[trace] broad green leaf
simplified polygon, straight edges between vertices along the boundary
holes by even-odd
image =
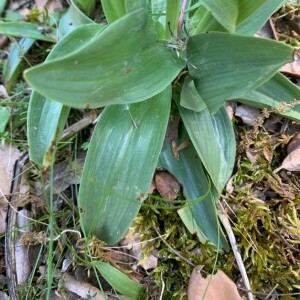
[[[210,187],[206,174],[200,159],[195,149],[191,143],[188,147],[180,151],[179,161],[175,159],[169,144],[165,147],[161,153],[158,166],[163,167],[173,174],[183,187],[183,193],[186,199],[193,201],[207,193],[210,188],[210,192],[206,198],[194,204],[188,205],[179,211],[179,215],[183,220],[189,231],[198,235],[199,240],[203,243],[208,240],[221,248],[228,248],[226,240],[218,223],[216,208],[215,204],[218,199],[218,194],[213,186]],[[177,143],[178,145],[189,136],[183,133]]]
[[[0,14],[2,14],[4,12],[7,2],[6,0],[2,0],[1,2],[0,0]]]
[[[157,42],[155,35],[147,30],[147,14],[144,8],[133,12],[116,21],[98,34],[86,46],[67,56],[32,68],[26,71],[24,76],[31,86],[43,95],[56,100],[68,106],[81,107],[101,107],[106,105],[117,104],[133,103],[145,100],[157,94],[166,88],[178,74],[185,63],[183,59],[179,58],[169,49]]]
[[[177,36],[177,28],[179,19],[180,9],[180,0],[167,0],[166,3],[167,3],[166,12],[165,34],[165,39],[168,40],[174,35]]]
[[[131,298],[132,299],[144,299],[145,293],[144,287],[131,279],[123,273],[117,269],[107,263],[100,261],[96,261],[98,262],[94,262],[94,265],[99,271],[103,277],[115,290],[121,294]]]
[[[232,33],[236,32],[240,34],[249,35],[253,35],[261,28],[271,15],[283,5],[285,1],[283,0],[253,0],[249,1],[245,0],[203,0],[202,3],[212,15],[228,32]]]
[[[0,23],[0,34],[2,34],[8,36],[21,37],[28,38],[45,41],[52,42],[56,42],[57,38],[54,30],[50,33],[47,32],[47,29],[42,27],[37,24],[25,22],[4,22]]]
[[[188,30],[191,36],[201,33],[211,31],[216,31],[223,32],[227,30],[223,27],[221,25],[212,15],[210,11],[206,9],[202,4],[196,11],[192,17],[187,25],[188,26]]]
[[[233,35],[226,33],[214,32],[192,36],[189,41],[187,47],[187,59],[189,71],[192,76],[196,78],[195,83],[196,88],[211,112],[216,112],[224,103],[224,101],[236,98],[239,98],[257,88],[271,78],[282,65],[292,59],[293,48],[289,46],[270,40],[259,38],[245,36]]]
[[[98,123],[93,133],[83,171],[80,187],[78,201],[81,213],[81,220],[84,231],[87,236],[94,235],[109,244],[115,244],[124,236],[139,210],[143,200],[148,191],[163,142],[170,112],[171,92],[170,85],[165,91],[146,101],[130,105],[115,105],[106,107],[100,116]]]
[[[95,11],[96,4],[96,0],[76,0],[76,2],[78,5],[83,11],[87,16],[91,16]]]
[[[51,165],[53,161],[53,152],[60,137],[68,116],[70,108],[64,106],[60,103],[46,98],[33,90],[30,100],[28,112],[27,130],[28,134],[29,150],[30,159],[40,165],[47,167]],[[91,24],[89,25],[82,26],[72,32],[60,41],[52,50],[46,60],[47,61],[67,54],[73,51],[77,51],[77,49],[84,45],[97,34],[102,27],[98,24]]]
[[[10,91],[12,90],[19,75],[21,70],[21,64],[23,60],[24,56],[31,47],[35,41],[35,40],[27,38],[23,38],[16,42],[11,43],[11,45],[8,57],[6,61],[5,62],[3,69],[3,76],[5,83],[6,88],[9,92]]]
[[[102,8],[104,12],[106,19],[109,24],[119,19],[125,15],[126,14],[125,1],[127,0],[113,0],[115,1],[107,0],[101,0]]]
[[[253,0],[249,1],[245,0],[239,0],[239,15],[237,24],[236,28],[236,32],[240,34],[250,35],[254,35],[266,22],[272,14],[280,8],[285,2],[285,0]]]
[[[5,107],[0,107],[0,133],[4,132],[7,124],[10,118],[10,114],[9,110]]]
[[[86,24],[94,23],[91,19],[84,15],[72,1],[67,11],[61,19],[59,23],[58,32],[60,40],[63,36],[64,36],[72,31],[78,27],[78,26]]]
[[[185,77],[183,85],[181,90],[180,101],[180,105],[185,108],[191,110],[198,112],[208,107],[206,105],[205,103],[201,97],[196,89],[193,79],[189,77]]]
[[[203,5],[207,8],[218,22],[231,33],[235,32],[235,27],[238,16],[239,11],[238,6],[239,0],[202,0]]]
[[[27,126],[30,159],[40,165],[46,168],[50,166],[53,163],[55,148],[61,135],[69,114],[70,108],[66,107],[59,103],[48,99],[33,91],[29,102]]]
[[[275,109],[275,112],[279,114],[294,120],[300,121],[300,105],[298,104],[292,105],[295,100],[299,101],[300,97],[300,88],[289,80],[283,75],[278,73],[264,84],[257,89],[248,93],[238,100],[238,101],[243,103],[261,108]],[[286,108],[285,111],[281,109]]]
[[[150,1],[148,0],[126,0],[125,3],[126,14],[127,13],[129,13],[140,8],[145,8],[146,10],[151,9]]]
[[[195,112],[184,108],[179,105],[180,114],[190,138],[205,168],[209,174],[216,189],[220,194],[231,175],[235,160],[235,138],[231,122],[224,107],[221,108],[216,114],[212,115],[209,112],[207,108],[204,109],[199,112]]]

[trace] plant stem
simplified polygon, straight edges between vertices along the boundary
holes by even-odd
[[[54,224],[55,220],[54,217],[53,196],[53,164],[50,169],[50,188],[49,209],[49,243],[48,248],[47,269],[47,285],[46,300],[50,300],[51,298],[51,290],[53,279],[53,271],[52,267],[53,261],[52,262],[53,252],[53,248],[54,228]]]
[[[180,40],[181,38],[181,31],[184,15],[185,8],[187,3],[187,0],[183,0],[183,2],[181,8],[179,19],[177,30],[177,36]]]

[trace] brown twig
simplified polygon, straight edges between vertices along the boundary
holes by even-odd
[[[245,286],[248,291],[247,292],[248,298],[249,300],[253,300],[253,294],[252,294],[250,285],[249,281],[243,261],[241,256],[240,251],[237,245],[236,240],[229,221],[226,213],[221,202],[218,203],[219,213],[219,217],[227,233],[229,241],[237,263],[239,269]]]

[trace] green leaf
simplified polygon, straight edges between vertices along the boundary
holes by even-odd
[[[219,245],[219,248],[228,248],[226,240],[218,223],[216,208],[215,204],[218,199],[218,194],[213,186],[210,188],[209,182],[207,176],[200,159],[195,149],[191,143],[188,147],[180,151],[179,161],[175,159],[169,144],[161,153],[158,166],[167,169],[179,182],[183,188],[183,193],[186,199],[193,201],[209,192],[208,196],[202,200],[193,204],[188,205],[179,211],[179,215],[190,232],[197,234],[200,241],[204,243],[207,240],[211,242],[215,245]],[[176,144],[179,144],[189,137],[183,132]]]
[[[239,0],[239,15],[236,30],[236,32],[240,34],[251,35],[255,34],[266,22],[272,14],[280,8],[285,2],[285,0],[253,0],[249,1]]]
[[[96,261],[98,262],[94,262],[95,267],[96,267],[104,278],[115,290],[123,295],[124,295],[133,299],[144,299],[144,297],[145,291],[143,286],[137,283],[128,277],[123,273],[117,269],[107,263],[100,261]]]
[[[173,36],[170,35],[174,34],[173,35],[177,36],[177,28],[179,19],[180,9],[180,0],[167,0],[166,3],[167,3],[166,10],[166,14],[165,33],[165,39],[168,40]],[[170,25],[167,24],[169,23]]]
[[[4,132],[7,124],[10,118],[10,114],[9,110],[5,107],[0,107],[0,133]]]
[[[218,22],[231,33],[235,32],[235,25],[238,18],[238,4],[239,0],[202,0],[203,5],[207,8]]]
[[[211,31],[216,31],[223,32],[227,30],[223,27],[221,25],[212,15],[210,11],[206,9],[202,4],[196,11],[192,17],[187,25],[188,26],[188,30],[191,36],[201,33]]]
[[[214,115],[210,114],[207,108],[205,108],[199,112],[195,112],[184,108],[179,105],[180,115],[191,140],[202,162],[210,176],[214,185],[219,193],[220,194],[231,175],[234,165],[235,159],[235,138],[231,122],[228,116],[226,109],[223,107]],[[205,107],[204,102],[203,105]]]
[[[52,33],[43,32],[43,27],[33,23],[25,22],[3,22],[1,23],[0,24],[0,34],[7,35],[5,36],[24,37],[39,40],[51,42],[57,42],[57,38],[54,30]]]
[[[53,163],[55,148],[61,135],[69,114],[70,108],[64,106],[57,102],[49,100],[34,91],[33,90],[30,100],[28,111],[27,129],[28,135],[29,151],[30,159],[40,165],[46,168],[50,166]]]
[[[60,103],[46,98],[38,93],[34,90],[31,95],[28,112],[27,130],[28,134],[29,150],[30,159],[41,166],[47,167],[51,165],[53,161],[53,153],[56,145],[60,137],[68,116],[70,109],[69,107],[65,107]],[[78,49],[83,46],[101,30],[102,26],[98,24],[91,24],[89,25],[81,26],[62,39],[52,50],[46,60],[47,61],[67,54]]]
[[[133,103],[145,100],[157,94],[166,88],[178,74],[185,63],[183,59],[179,58],[169,49],[158,43],[155,36],[147,31],[147,14],[145,10],[140,9],[121,18],[96,35],[94,39],[76,52],[64,57],[27,70],[24,75],[31,86],[43,95],[57,100],[66,105],[77,107],[100,107],[113,104]]]
[[[27,38],[23,38],[16,42],[11,43],[11,45],[8,57],[6,61],[5,62],[3,69],[3,76],[5,83],[6,88],[8,92],[12,90],[20,73],[21,69],[21,64],[23,60],[24,56],[31,47],[35,41],[35,40]]]
[[[187,77],[186,77],[183,84],[180,97],[180,105],[185,108],[191,110],[198,112],[208,107],[206,105],[205,103],[201,97],[196,89],[193,78]]]
[[[241,34],[250,36],[254,34],[263,26],[270,16],[284,4],[285,0],[253,0],[249,1],[241,0],[203,0],[202,3],[206,8],[211,13],[215,20],[219,22],[228,32],[233,33],[235,32]],[[203,27],[203,24],[209,20],[213,21],[207,14],[206,17],[200,20],[201,24],[200,27]],[[199,29],[197,32],[199,33]]]
[[[67,11],[61,19],[59,23],[58,34],[59,32],[59,37],[60,39],[75,29],[79,26],[86,24],[94,23],[91,19],[84,15],[79,9],[72,1]]]
[[[84,12],[87,16],[91,16],[95,11],[96,4],[96,0],[76,0],[76,1],[79,6]]]
[[[2,0],[0,3],[0,14],[2,14],[4,12],[7,2],[6,0]]]
[[[125,1],[126,0],[113,0],[115,1],[107,0],[101,0],[102,8],[104,12],[106,19],[109,24],[119,19],[125,15],[126,14]]]
[[[300,88],[289,80],[283,75],[278,73],[256,90],[250,92],[237,100],[238,101],[243,103],[261,108],[275,109],[275,112],[288,118],[298,121],[300,120],[300,105],[298,104],[292,105],[295,100],[299,101],[300,97]],[[285,107],[287,108],[284,110],[279,109]]]
[[[166,90],[149,100],[131,105],[116,105],[106,107],[100,116],[98,123],[93,133],[84,167],[80,186],[78,202],[81,212],[82,225],[86,235],[95,235],[102,240],[110,244],[115,244],[124,236],[140,208],[141,202],[147,194],[163,142],[169,117],[171,96],[171,87],[169,86]]]
[[[236,98],[239,98],[257,88],[271,78],[282,65],[292,59],[293,48],[289,46],[270,40],[259,38],[235,35],[218,32],[212,32],[193,36],[189,40],[187,47],[187,59],[189,71],[192,76],[196,78],[195,83],[196,88],[200,95],[204,100],[210,111],[214,113],[224,104],[224,101]]]

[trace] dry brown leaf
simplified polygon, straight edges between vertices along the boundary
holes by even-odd
[[[241,118],[246,125],[253,126],[258,117],[261,115],[260,110],[256,108],[246,105],[241,105],[236,108],[236,110],[235,115]]]
[[[18,283],[22,284],[26,284],[30,275],[31,271],[31,268],[28,255],[28,247],[24,247],[21,242],[21,238],[26,232],[30,232],[30,222],[29,218],[30,216],[30,212],[26,209],[22,209],[17,215],[17,226],[22,229],[18,234],[18,236],[16,240],[15,251],[16,267],[17,279]]]
[[[246,155],[248,159],[251,163],[255,164],[260,157],[261,155],[261,150],[259,149],[251,148],[247,148],[245,152]]]
[[[3,194],[5,195],[10,193],[11,183],[11,182],[13,178],[14,166],[17,159],[19,158],[21,154],[19,150],[14,146],[13,145],[5,144],[4,146],[0,146],[0,187]]]
[[[48,13],[51,13],[55,11],[61,10],[63,7],[63,6],[60,0],[51,0],[53,1],[45,0],[35,0],[36,5],[38,9],[42,10],[45,7],[47,9]]]
[[[155,174],[155,178],[154,178],[157,190],[161,196],[161,197],[165,198],[169,200],[173,200],[177,198],[178,197],[178,193],[180,190],[180,185],[178,182],[170,173],[160,171]]]
[[[156,268],[158,263],[158,258],[154,254],[154,248],[151,249],[150,253],[146,256],[142,253],[142,249],[148,244],[146,243],[141,243],[141,235],[136,232],[129,235],[124,239],[121,241],[121,245],[126,247],[126,249],[128,249],[130,254],[136,257],[139,261],[138,265],[142,266],[145,270]]]
[[[298,148],[300,148],[300,133],[297,133],[290,141],[287,147],[287,153],[289,154],[293,151]]]
[[[235,114],[236,106],[237,108],[237,103],[234,101],[228,101],[225,103],[225,107],[230,119],[231,120],[232,120]]]
[[[6,218],[7,206],[6,208],[7,200],[2,196],[10,193],[12,179],[13,179],[14,166],[16,161],[21,155],[20,151],[13,145],[5,144],[4,146],[0,146],[0,203],[0,234],[5,233],[6,227]]]
[[[281,166],[274,170],[273,173],[276,173],[282,169],[285,169],[289,171],[300,171],[300,148],[296,148],[296,149],[286,156],[286,157],[283,161]]]
[[[263,147],[263,154],[267,161],[271,162],[273,157],[273,153],[272,152],[269,148],[265,147]]]
[[[286,73],[290,74],[294,76],[299,76],[300,78],[300,55],[296,52],[295,51],[294,57],[294,61],[290,63],[287,63],[281,67],[280,71],[284,73]]]
[[[204,266],[196,266],[193,271],[190,280],[188,288],[188,300],[198,300],[202,299],[209,300],[244,300],[239,294],[237,288],[235,284],[224,272],[220,270],[214,275],[210,275],[206,278],[203,278],[201,274],[201,270]]]

